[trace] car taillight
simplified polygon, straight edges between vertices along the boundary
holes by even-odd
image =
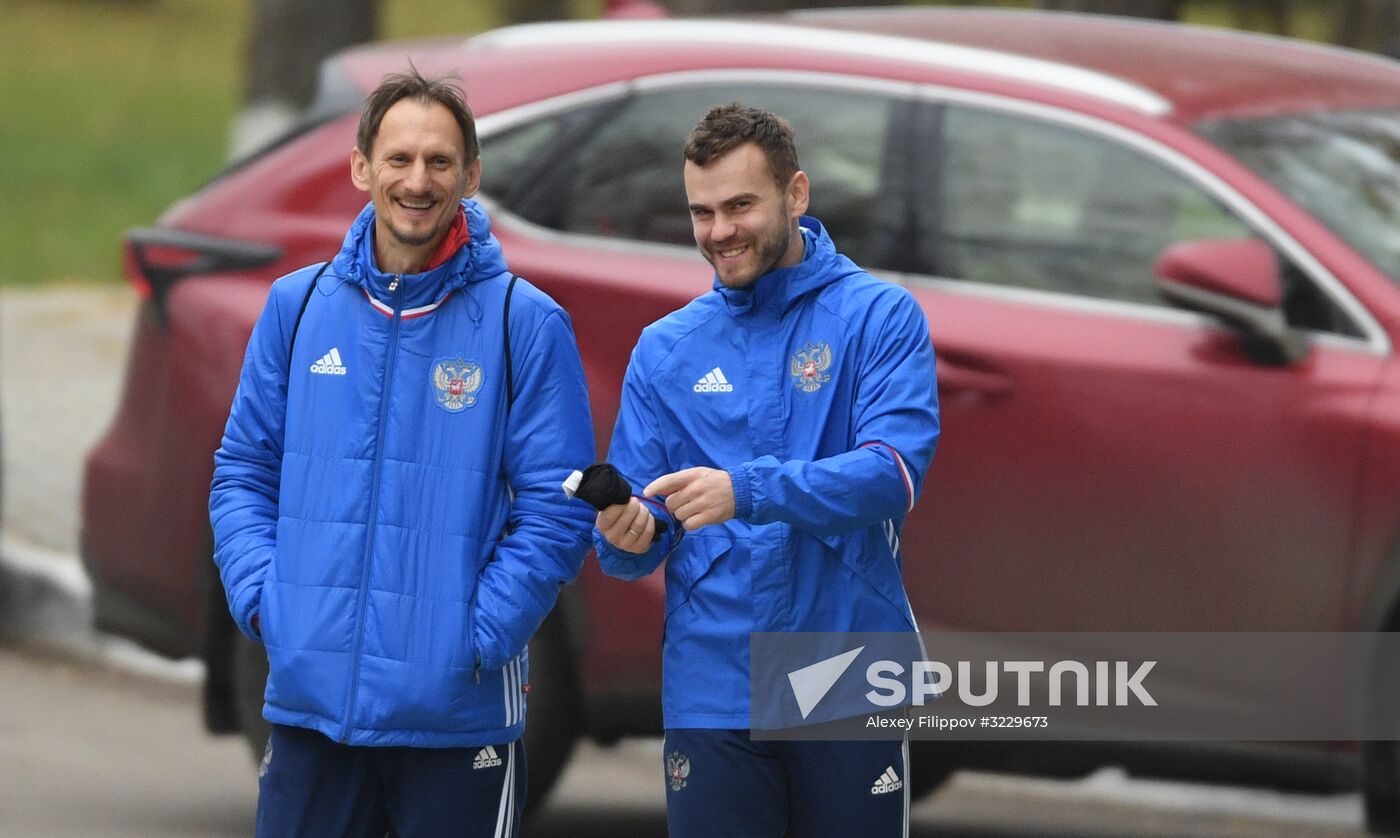
[[[158,319],[164,320],[166,299],[174,284],[188,277],[258,268],[277,261],[283,250],[277,245],[224,238],[170,228],[136,228],[128,231],[124,257],[126,271],[139,295],[153,301]]]
[[[124,272],[141,299],[148,299],[152,294],[152,287],[144,275],[142,266],[136,256],[134,247],[128,241],[123,248],[123,264]]]

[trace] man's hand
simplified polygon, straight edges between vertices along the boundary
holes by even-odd
[[[607,542],[616,549],[635,554],[645,553],[651,546],[655,529],[655,520],[647,506],[635,497],[630,497],[628,503],[609,506],[598,512],[596,520],[596,526]]]
[[[648,498],[665,494],[667,507],[688,531],[708,525],[722,523],[734,517],[736,509],[732,481],[728,472],[718,469],[696,467],[661,476],[647,486],[643,493]]]

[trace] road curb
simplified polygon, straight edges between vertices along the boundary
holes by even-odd
[[[107,667],[177,683],[198,684],[204,680],[204,668],[201,662],[190,659],[174,661],[152,654],[129,641],[99,633],[93,629],[92,584],[77,557],[12,538],[0,538],[0,641],[29,645],[91,665]]]

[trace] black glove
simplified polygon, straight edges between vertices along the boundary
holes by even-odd
[[[566,495],[585,501],[599,511],[614,505],[627,504],[633,494],[631,486],[612,464],[603,462],[591,465],[581,472],[577,472],[564,484]],[[667,520],[655,518],[655,528],[653,541],[657,541],[668,528]],[[574,482],[575,475],[579,479]]]

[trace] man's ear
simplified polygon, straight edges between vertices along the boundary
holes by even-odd
[[[468,166],[468,170],[466,174],[466,185],[463,197],[470,198],[474,196],[478,190],[482,172],[480,156]]]
[[[787,198],[788,198],[790,214],[795,218],[806,214],[809,206],[809,191],[810,185],[807,175],[799,169],[793,176],[789,184]]]
[[[370,188],[369,179],[369,160],[356,146],[351,152],[351,179],[357,189],[368,192]]]

